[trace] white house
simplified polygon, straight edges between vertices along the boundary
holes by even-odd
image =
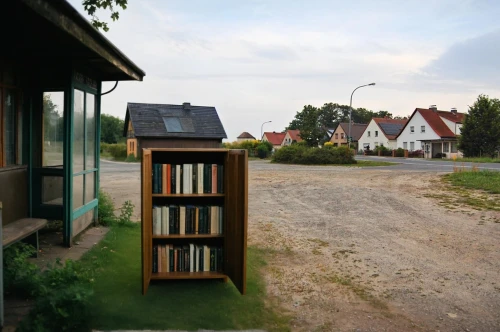
[[[287,129],[286,134],[281,144],[282,146],[286,146],[290,145],[294,143],[301,142],[302,140],[302,138],[300,136],[300,130],[288,130]]]
[[[397,137],[397,147],[409,150],[410,151],[423,150],[425,158],[437,157],[438,153],[447,158],[460,157],[462,156],[457,147],[458,141],[456,136],[460,134],[460,130],[465,114],[459,113],[454,108],[449,112],[437,110],[436,106],[432,105],[429,109],[416,108],[405,126]]]
[[[244,141],[255,140],[255,137],[249,133],[247,132],[243,132],[237,137],[237,141],[240,142]]]
[[[368,125],[359,139],[359,148],[364,150],[368,149],[372,150],[379,145],[387,147],[390,149],[396,149],[396,138],[408,120],[406,119],[402,120],[386,118],[372,118]]]

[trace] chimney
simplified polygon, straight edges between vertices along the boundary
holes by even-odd
[[[457,115],[457,109],[455,108],[451,108],[451,113],[454,113],[452,114]]]
[[[431,110],[434,112],[437,112],[437,106],[435,105],[430,105],[429,108]]]
[[[182,105],[183,110],[190,110],[191,106],[192,105],[188,102],[184,102]]]

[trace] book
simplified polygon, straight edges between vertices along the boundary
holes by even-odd
[[[194,248],[194,244],[189,244],[189,272],[195,272],[195,257]]]
[[[152,182],[153,194],[157,194],[158,192],[157,181],[157,177],[158,177],[156,164],[153,164],[152,167]]]
[[[175,194],[177,189],[176,188],[176,165],[171,165],[171,186],[170,193]]]
[[[168,235],[169,233],[169,215],[167,206],[162,206],[161,209],[161,235]]]
[[[198,189],[198,182],[197,184],[198,178],[198,164],[195,163],[190,166],[192,171],[192,184],[191,193],[197,193]]]
[[[164,193],[170,194],[171,192],[171,185],[172,187],[171,181],[172,177],[171,172],[171,164],[167,164],[166,167],[167,167],[167,171],[166,192]]]
[[[166,164],[162,164],[161,166],[162,170],[162,180],[161,184],[162,186],[162,190],[161,192],[165,194],[167,193],[167,166]]]
[[[211,193],[211,187],[212,189],[211,180],[211,164],[204,164],[204,186],[203,193]]]
[[[216,248],[212,247],[210,249],[210,271],[214,271],[216,270],[215,265],[215,249]]]
[[[197,186],[198,184],[196,193],[202,194],[204,191],[203,192],[204,180],[204,164],[200,163],[197,164],[198,168],[197,175],[198,173]]]
[[[217,234],[217,226],[218,226],[216,222],[218,220],[217,216],[217,212],[218,210],[216,206],[210,206],[210,227],[211,231],[210,234]]]
[[[168,247],[169,255],[169,272],[174,272],[174,251],[173,246],[171,243]]]
[[[179,209],[179,219],[180,217],[179,224],[179,233],[177,234],[187,234],[185,233],[186,227],[186,207],[184,206],[180,206]]]
[[[153,252],[152,267],[152,271],[153,273],[157,273],[158,271],[158,263],[157,265],[158,259],[158,247],[159,246],[155,245],[153,247]]]
[[[155,193],[162,193],[162,165],[160,164],[155,164],[156,166],[156,174],[157,172],[156,182],[157,192]]]
[[[182,175],[181,173],[181,169],[182,171],[181,165],[176,165],[176,173],[175,171],[176,179],[175,181],[176,185],[176,192],[174,193],[178,194],[182,193],[181,182]]]
[[[199,234],[199,207],[195,207],[195,211],[194,226],[194,234]]]
[[[216,164],[212,164],[211,173],[211,193],[217,193],[217,166]]]
[[[203,271],[205,272],[209,272],[210,270],[210,249],[208,246],[204,245],[203,247],[204,251],[204,262]]]

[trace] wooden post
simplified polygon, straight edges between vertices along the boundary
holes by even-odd
[[[404,157],[407,158],[408,158],[408,151],[406,148],[404,151]]]
[[[395,152],[397,151],[393,149],[392,152],[392,157],[395,157]]]

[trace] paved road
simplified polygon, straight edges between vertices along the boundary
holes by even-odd
[[[392,166],[368,167],[359,168],[359,171],[371,169],[400,170],[409,171],[432,172],[452,172],[454,167],[463,167],[467,169],[472,169],[473,163],[466,163],[447,161],[431,161],[426,159],[404,158],[394,158],[371,156],[356,156],[357,160],[387,161],[392,162],[396,162],[399,164]],[[267,169],[271,170],[289,168],[294,171],[303,171],[324,170],[330,168],[334,169],[337,166],[323,166],[313,167],[301,165],[293,165],[273,164],[267,161],[253,160],[249,164],[250,169],[263,170]],[[105,160],[101,160],[101,172],[105,177],[105,173],[125,173],[129,172],[134,173],[140,171],[140,163],[111,162]],[[485,170],[500,171],[500,164],[496,163],[484,163],[482,164],[475,164],[479,170]]]
[[[414,158],[395,158],[371,156],[356,156],[357,160],[386,161],[400,163],[397,165],[388,167],[391,169],[420,171],[443,172],[452,172],[454,167],[470,169],[474,166],[481,170],[500,171],[500,163],[484,163],[480,164],[474,163],[456,161],[458,162],[438,160],[433,160]]]

